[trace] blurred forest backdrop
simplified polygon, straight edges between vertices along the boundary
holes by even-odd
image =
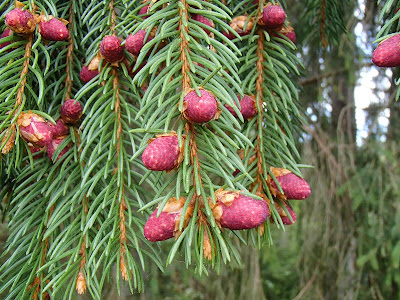
[[[304,7],[321,1],[305,1],[287,0],[287,11],[297,35],[297,44],[305,69],[300,83],[303,87],[300,97],[309,123],[304,127],[305,133],[298,137],[304,163],[315,167],[303,173],[314,191],[310,198],[294,207],[298,215],[296,224],[286,228],[286,232],[274,230],[274,246],[264,246],[261,251],[248,247],[240,247],[244,266],[233,268],[226,266],[220,274],[210,272],[208,276],[197,276],[182,263],[177,262],[167,268],[164,274],[155,267],[145,273],[146,287],[145,293],[134,295],[138,299],[400,299],[400,199],[399,194],[400,174],[399,169],[400,103],[395,100],[395,88],[392,82],[398,69],[380,69],[372,65],[371,58],[376,34],[382,25],[378,21],[380,8],[375,0],[343,1],[347,32],[333,46],[323,47],[319,34],[319,28],[311,28],[306,22],[309,18],[303,17]],[[132,299],[127,290],[118,298],[116,289],[111,286],[104,299]],[[7,233],[3,229],[0,242],[4,245]],[[160,246],[169,249],[169,242]]]

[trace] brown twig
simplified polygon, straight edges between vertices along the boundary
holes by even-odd
[[[20,76],[21,84],[17,92],[15,106],[20,106],[22,102],[23,98],[24,90],[26,83],[27,79],[26,77],[29,69],[29,65],[31,54],[32,47],[33,43],[33,34],[29,34],[28,39],[28,41],[25,47],[25,52],[24,57],[23,68]]]
[[[125,246],[127,240],[126,236],[125,213],[127,208],[126,201],[122,195],[119,207],[120,225],[120,268],[123,280],[128,280],[128,276],[127,271],[124,255],[126,251]],[[113,82],[113,88],[116,92],[115,93],[115,105],[114,112],[117,117],[117,123],[118,123],[116,139],[117,139],[116,147],[117,159],[117,165],[116,169],[119,170],[119,158],[122,140],[121,138],[122,132],[121,112],[120,101],[120,95],[119,80],[118,73],[114,67],[112,72],[114,77]]]
[[[70,93],[71,95],[72,85],[71,72],[71,68],[73,65],[73,56],[72,54],[74,49],[74,45],[72,37],[73,29],[73,5],[72,0],[71,1],[69,13],[69,22],[68,27],[70,35],[69,39],[69,43],[67,55],[66,66],[66,73],[67,75],[65,84],[66,88],[65,100],[67,100],[71,98]]]
[[[182,92],[185,94],[190,87],[190,79],[188,73],[190,71],[190,67],[186,54],[185,50],[189,51],[190,52],[189,48],[188,43],[184,34],[184,31],[187,35],[188,33],[188,26],[184,26],[184,20],[187,25],[188,17],[188,5],[186,1],[187,0],[181,0],[182,3],[185,9],[179,8],[180,17],[179,26],[181,43],[180,44],[180,50],[181,54],[180,58],[183,63],[182,68],[182,77],[183,75],[182,84]]]
[[[82,241],[80,249],[79,254],[81,257],[80,267],[79,270],[76,282],[76,289],[79,295],[80,294],[84,294],[86,290],[87,284],[86,286],[86,281],[83,270],[84,270],[86,262],[86,254],[85,250],[86,246],[86,238],[87,237],[83,236],[83,241]],[[85,219],[88,212],[88,208],[86,194],[85,195],[82,200],[82,205],[84,208],[84,217]]]
[[[259,74],[256,81],[256,100],[258,105],[257,128],[261,128],[259,127],[262,126],[262,120],[263,88],[262,84],[264,80],[263,75],[263,63],[264,59],[263,55],[264,45],[264,34],[261,28],[259,28],[258,31],[257,52],[258,59],[257,64],[257,70]],[[256,178],[258,186],[257,191],[259,193],[261,193],[263,189],[263,181],[262,177],[263,173],[263,169],[262,165],[263,159],[261,152],[260,147],[262,147],[262,137],[258,133],[257,140],[257,144],[255,148],[256,152],[257,160],[257,173]]]

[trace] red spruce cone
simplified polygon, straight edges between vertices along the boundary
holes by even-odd
[[[69,129],[68,127],[62,119],[58,119],[55,125],[51,123],[49,123],[49,125],[51,129],[53,137],[54,138],[67,135],[69,134]]]
[[[54,162],[55,162],[62,158],[66,152],[70,149],[70,145],[66,145],[63,150],[62,150],[58,156],[55,161],[52,158],[54,153],[59,146],[64,140],[66,137],[67,136],[62,136],[54,139],[48,144],[47,149],[47,154],[50,160],[51,160]]]
[[[237,192],[218,190],[215,194],[217,201],[215,205],[210,204],[212,208],[214,217],[221,227],[233,230],[238,230],[256,228],[265,222],[269,214],[268,204],[264,201],[251,198],[243,195]]]
[[[309,184],[303,179],[297,176],[290,171],[285,169],[279,168],[275,168],[271,167],[271,170],[278,181],[284,193],[284,195],[281,194],[274,180],[270,176],[267,180],[267,182],[273,195],[285,200],[288,199],[292,199],[301,200],[307,198],[311,194],[311,190]]]
[[[8,28],[9,28],[14,32],[18,34],[26,34],[31,33],[35,30],[36,24],[35,18],[34,17],[31,12],[17,8],[16,8],[7,13],[5,22]]]
[[[387,39],[380,43],[373,53],[372,57],[372,61],[376,66],[381,67],[393,67],[400,66],[400,33]]]
[[[149,144],[144,151],[142,155],[142,160],[146,168],[150,170],[159,171],[169,171],[175,168],[177,168],[182,161],[183,157],[183,144],[182,146],[182,150],[179,146],[178,137],[173,133],[171,134],[167,134],[157,135],[155,139],[150,140]]]
[[[262,16],[260,20],[260,25],[267,29],[276,29],[280,27],[284,24],[286,18],[286,14],[282,7],[278,5],[274,5],[268,2],[267,6],[264,7]]]
[[[190,92],[185,95],[183,105],[183,116],[189,121],[193,123],[205,123],[218,118],[218,103],[214,95],[210,92],[202,88],[199,88],[200,93],[201,97],[198,96],[195,90],[191,90]]]
[[[43,38],[50,41],[64,41],[68,39],[69,37],[69,32],[66,25],[63,22],[52,16],[48,16],[52,18],[51,19],[47,21],[45,16],[44,15],[42,19],[39,23],[39,31]]]
[[[30,145],[29,148],[32,154],[34,160],[38,159],[43,157],[43,153],[37,153],[37,152],[44,150],[44,148],[40,148],[36,147]]]
[[[2,33],[0,38],[5,38],[11,36],[12,32],[11,29],[8,28]],[[11,43],[9,40],[8,42],[0,43],[0,49],[2,49],[2,48],[7,46],[11,44]]]
[[[247,20],[248,16],[240,16],[233,18],[230,24],[230,27],[234,29],[240,36],[249,35],[254,25],[254,18],[252,18],[248,21],[247,26],[245,29],[244,27]],[[232,33],[230,32],[225,32],[223,34],[229,39],[233,39],[237,37]]]
[[[289,26],[286,26],[284,25],[276,31],[282,34],[288,38],[288,39],[294,43],[296,42],[296,35],[294,30],[293,27]],[[271,31],[271,35],[277,37],[282,38],[273,31],[272,33]]]
[[[241,113],[245,119],[249,119],[253,117],[257,114],[256,100],[255,96],[251,95],[244,95],[242,99],[240,101],[240,95],[237,95],[240,105],[241,109],[240,110]],[[236,113],[232,107],[226,104],[225,107],[231,112],[233,116],[237,117]]]
[[[201,15],[197,14],[192,14],[191,17],[192,19],[204,24],[211,27],[214,27],[213,23],[207,18]],[[210,33],[210,31],[204,27],[202,27],[205,32],[209,35]]]
[[[283,224],[286,225],[291,225],[295,223],[296,221],[296,215],[292,208],[290,207],[288,203],[284,202],[284,204],[293,220],[293,222],[292,222],[287,214],[281,206],[281,205],[276,202],[275,203],[275,207],[281,218]],[[273,223],[274,223],[274,221],[271,214],[270,218],[270,222]]]
[[[158,208],[153,212],[146,223],[144,227],[144,235],[146,239],[153,242],[162,241],[169,239],[173,237],[178,237],[181,233],[179,230],[179,224],[183,207],[187,198],[182,197],[178,200],[174,197],[169,199],[158,218],[157,217]],[[185,228],[187,225],[193,212],[193,206],[189,206],[187,210],[185,215],[185,219],[183,228]]]
[[[90,69],[86,66],[82,66],[82,68],[80,72],[80,78],[83,82],[87,83],[88,82],[99,74],[98,70],[88,70]]]
[[[146,41],[147,42],[145,42],[146,32],[145,30],[139,30],[136,34],[132,35],[129,35],[125,43],[125,47],[127,51],[136,56],[138,56],[145,43],[150,42],[150,40],[154,38],[154,34],[150,33]]]
[[[69,99],[63,103],[60,113],[62,119],[65,123],[69,123],[73,124],[79,121],[82,115],[83,108],[81,104],[73,99]]]
[[[45,146],[51,142],[52,138],[52,131],[50,127],[46,121],[40,116],[36,114],[29,111],[28,113],[21,112],[20,116],[18,117],[17,124],[18,124],[21,137],[27,142],[31,144],[36,147],[41,148]]]
[[[118,37],[114,36],[105,36],[102,41],[100,45],[100,52],[106,61],[112,63],[120,61],[123,57],[124,53],[124,49],[121,45],[121,41]]]
[[[149,4],[148,4],[144,6],[139,10],[139,15],[137,15],[143,19],[145,19],[149,17],[150,16],[144,16],[144,15],[149,13],[148,8],[149,10]],[[144,2],[144,3],[148,3],[149,1],[148,2]]]

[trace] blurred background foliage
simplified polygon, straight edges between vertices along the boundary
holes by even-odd
[[[377,17],[382,7],[372,0],[360,1],[328,1],[343,4],[338,13],[343,13],[347,32],[329,41],[329,23],[325,23],[326,29],[310,27],[307,7],[320,4],[325,1],[303,1],[287,0],[287,13],[297,34],[297,44],[305,69],[300,84],[303,88],[300,96],[309,124],[304,127],[305,133],[298,137],[304,163],[315,167],[303,173],[314,191],[311,197],[294,207],[298,215],[296,224],[286,228],[285,232],[274,230],[274,244],[257,251],[250,246],[241,248],[242,266],[225,266],[219,275],[211,271],[208,276],[199,276],[186,268],[183,260],[170,265],[163,274],[155,265],[144,274],[146,284],[145,293],[130,296],[128,289],[122,289],[120,297],[111,282],[103,299],[301,299],[400,299],[400,152],[399,147],[400,127],[400,103],[395,101],[394,79],[399,70],[379,69],[371,65],[372,50],[376,47],[373,42],[381,25]],[[1,229],[0,247],[4,245],[7,234],[4,225]],[[161,251],[166,257],[171,242],[164,242]],[[89,299],[87,295],[78,299]]]

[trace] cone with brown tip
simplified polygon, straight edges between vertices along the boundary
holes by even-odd
[[[267,180],[267,183],[270,189],[271,193],[275,196],[285,200],[288,199],[292,199],[301,200],[307,198],[311,194],[311,190],[309,184],[303,179],[294,174],[290,171],[285,169],[279,168],[275,168],[271,167],[271,172],[273,173],[280,185],[284,194],[280,193],[275,181],[269,176]]]
[[[22,35],[31,33],[35,30],[36,26],[36,21],[32,13],[26,10],[23,10],[19,8],[16,8],[7,13],[5,22],[8,28],[9,28],[14,32],[18,34],[22,34]]]
[[[170,171],[179,166],[183,159],[183,142],[181,147],[179,147],[179,142],[176,133],[172,133],[168,134],[157,135],[155,139],[150,140],[149,144],[144,151],[142,155],[142,159],[143,163],[147,169],[157,171]],[[184,143],[184,136],[183,141]]]
[[[146,239],[153,242],[162,241],[169,239],[173,237],[177,237],[180,235],[179,226],[180,221],[183,207],[186,201],[186,197],[182,197],[178,200],[174,197],[169,199],[158,218],[157,216],[158,208],[153,212],[146,223],[144,227],[144,235]],[[193,206],[189,204],[189,206],[184,217],[185,219],[183,228],[186,227],[193,213]]]
[[[239,230],[255,228],[263,224],[269,215],[269,211],[267,203],[261,200],[257,200],[241,194],[240,192],[234,192],[230,191],[218,190],[215,194],[217,202],[214,206],[211,202],[210,204],[212,208],[214,218],[221,227],[233,230]]]
[[[34,146],[40,148],[45,146],[50,143],[53,137],[51,128],[45,120],[40,116],[30,111],[27,113],[22,112],[19,116],[17,122],[19,129],[20,135],[26,142],[30,143]]]

